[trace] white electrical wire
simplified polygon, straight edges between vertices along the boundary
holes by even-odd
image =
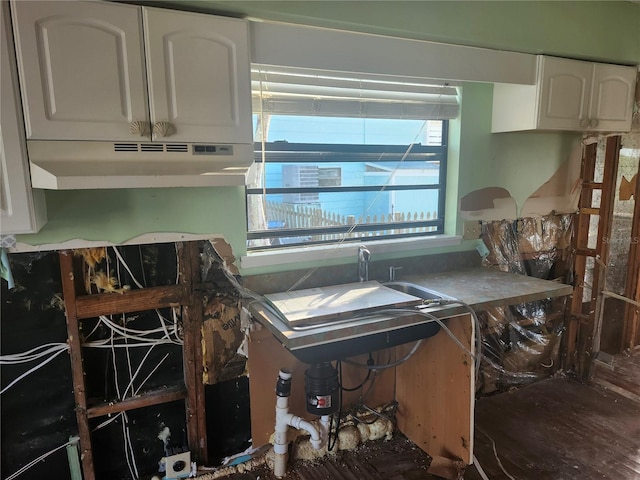
[[[68,350],[68,346],[64,349],[60,349],[52,355],[47,359],[19,376],[1,390],[0,394],[4,393],[10,388],[21,380],[25,378],[32,373],[36,371],[50,362],[59,355],[64,352]]]
[[[122,417],[123,421],[122,424],[125,456],[129,470],[133,478],[137,480],[137,470],[135,467],[135,457],[133,460],[133,466],[129,454],[131,449],[128,422],[128,417],[126,412],[122,412]],[[117,398],[122,400],[122,398],[118,381],[118,374],[116,354],[114,343],[114,332],[113,329],[110,333],[110,337],[112,349],[112,363],[114,375],[114,382]],[[125,347],[129,347],[126,343]],[[128,353],[128,349],[125,351]]]
[[[25,363],[38,359],[60,350],[68,350],[69,348],[68,343],[48,343],[36,347],[27,351],[21,353],[1,355],[0,358],[0,365],[7,365]]]
[[[144,287],[135,277],[130,269],[128,265],[124,260],[116,246],[112,247],[119,261],[117,263],[118,265],[122,265],[127,271],[138,288],[144,288]]]
[[[463,306],[470,312],[475,325],[474,331],[475,331],[476,352],[475,354],[466,347],[445,324],[441,319],[425,311],[403,308],[397,308],[383,309],[376,312],[380,314],[392,314],[396,315],[399,313],[406,315],[420,315],[428,318],[430,322],[436,322],[461,349],[474,360],[474,369],[476,381],[479,374],[480,363],[482,356],[481,349],[482,347],[479,320],[474,310],[467,304],[457,299],[452,298],[433,303],[450,304],[458,304]],[[419,340],[407,355],[395,362],[383,365],[368,365],[362,364],[346,359],[340,360],[351,365],[371,370],[378,370],[397,366],[407,361],[417,350],[422,340]]]
[[[154,369],[148,374],[135,391],[133,391],[132,396],[137,395],[142,388],[146,382],[151,376],[161,365],[164,361],[170,354],[166,354],[158,363]],[[108,425],[122,416],[124,412],[120,412],[115,415],[107,420],[96,426],[93,430],[94,431],[98,430]]]
[[[493,452],[498,465],[504,474],[511,480],[517,480],[516,478],[509,474],[501,462],[497,452],[496,445],[496,444],[492,437],[490,436],[485,432],[480,429],[476,429],[485,435],[490,441],[492,445]]]
[[[70,441],[64,444],[59,446],[44,454],[35,459],[28,463],[12,474],[4,480],[12,480],[16,478],[30,468],[42,460],[43,460],[54,453],[68,446],[74,442]]]
[[[83,347],[94,348],[133,348],[146,347],[159,344],[173,344],[175,343],[167,340],[157,340],[145,342],[140,342],[132,344],[114,344],[112,347],[108,342],[108,340],[100,340],[98,341],[87,342],[82,344]],[[114,337],[114,340],[123,340],[123,337]]]
[[[166,335],[161,339],[172,340],[168,332],[164,327],[159,327],[154,329],[142,330],[135,329],[123,326],[116,323],[106,317],[103,316],[99,317],[102,322],[112,330],[121,335],[129,338],[138,340],[147,341],[150,339],[143,337],[157,333],[166,333]],[[177,326],[172,327],[177,329]]]
[[[476,469],[480,476],[481,476],[482,480],[489,480],[488,476],[486,474],[482,468],[475,455],[473,457],[473,462]]]
[[[133,375],[131,375],[131,379],[129,383],[125,389],[123,395],[123,397],[127,397],[126,396],[130,388],[131,388],[133,392],[133,385],[134,381],[139,373],[146,360],[153,349],[155,345],[152,345],[146,353],[140,362],[138,366],[138,367]],[[128,348],[127,351],[128,353]]]

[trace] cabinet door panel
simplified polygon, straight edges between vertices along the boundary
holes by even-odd
[[[148,119],[147,99],[144,73],[140,7],[135,6],[87,2],[15,2],[13,6],[28,139],[136,140],[130,130],[130,122]]]
[[[580,129],[580,122],[588,118],[588,108],[589,94],[591,87],[591,80],[592,64],[584,62],[567,61],[563,59],[545,58],[543,67],[542,90],[540,102],[539,128],[548,129]]]
[[[37,232],[46,221],[46,212],[43,190],[32,191],[29,172],[18,89],[16,69],[7,3],[3,1],[0,5],[0,166],[0,234],[28,233]]]
[[[595,65],[590,117],[597,120],[597,130],[625,131],[629,129],[633,112],[633,99],[636,77],[635,68],[611,65]]]
[[[252,143],[250,99],[250,82],[247,26],[246,21],[180,12],[171,12],[145,7],[144,12],[147,52],[147,64],[151,103],[150,107],[152,123],[169,122],[174,126],[165,141],[186,141],[244,143]],[[154,140],[163,140],[159,132],[154,135]]]

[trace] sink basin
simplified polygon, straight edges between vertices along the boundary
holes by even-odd
[[[445,296],[437,292],[417,284],[399,281],[395,281],[382,284],[389,288],[426,300],[441,300],[445,299]]]
[[[326,344],[290,350],[300,361],[310,364],[341,359],[352,356],[392,347],[430,337],[437,334],[440,330],[440,326],[437,322],[421,323],[409,322],[405,327],[383,332],[362,335],[355,338],[339,340]],[[449,299],[445,295],[425,287],[410,282],[395,281],[384,283],[385,287],[426,300],[438,300]],[[372,320],[376,317],[374,313]]]

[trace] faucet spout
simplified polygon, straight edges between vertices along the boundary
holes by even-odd
[[[358,271],[359,281],[362,282],[368,281],[369,277],[369,263],[371,256],[369,249],[365,245],[360,245],[358,249]]]

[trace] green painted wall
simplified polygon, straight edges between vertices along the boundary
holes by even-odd
[[[511,0],[502,1],[466,0],[433,1],[429,0],[403,1],[396,0],[366,1],[240,1],[236,0],[218,1],[186,0],[178,3],[206,10],[273,20],[458,44],[537,54],[537,53],[618,63],[640,64],[640,4],[624,1],[579,1],[537,0],[533,1]]]
[[[298,1],[276,2],[210,2],[180,2],[180,6],[280,20],[425,39],[526,52],[551,54],[613,62],[640,63],[640,5],[629,2],[526,2],[465,2],[405,1],[345,2]],[[242,188],[165,189],[47,192],[49,221],[39,234],[18,236],[19,241],[31,244],[57,243],[76,238],[121,242],[147,232],[178,232],[223,235],[232,246],[236,257],[245,254],[245,202]],[[490,133],[492,95],[492,85],[467,83],[463,85],[462,117],[452,125],[451,133],[460,143],[452,146],[448,213],[455,212],[458,198],[478,188],[497,186],[508,189],[521,207],[524,200],[553,174],[567,156],[578,135],[561,133],[513,133],[494,135]],[[473,249],[476,242],[464,242],[460,247],[403,253],[409,255]],[[460,232],[460,221],[454,226],[451,215],[447,227],[448,233]],[[274,266],[271,271],[283,270]]]
[[[244,187],[199,188],[178,188],[58,191],[46,191],[48,222],[38,234],[17,236],[19,241],[31,244],[44,244],[57,243],[76,238],[95,241],[104,240],[120,243],[148,232],[177,232],[195,234],[210,234],[224,237],[232,246],[235,252],[244,252],[246,248],[246,223]]]

